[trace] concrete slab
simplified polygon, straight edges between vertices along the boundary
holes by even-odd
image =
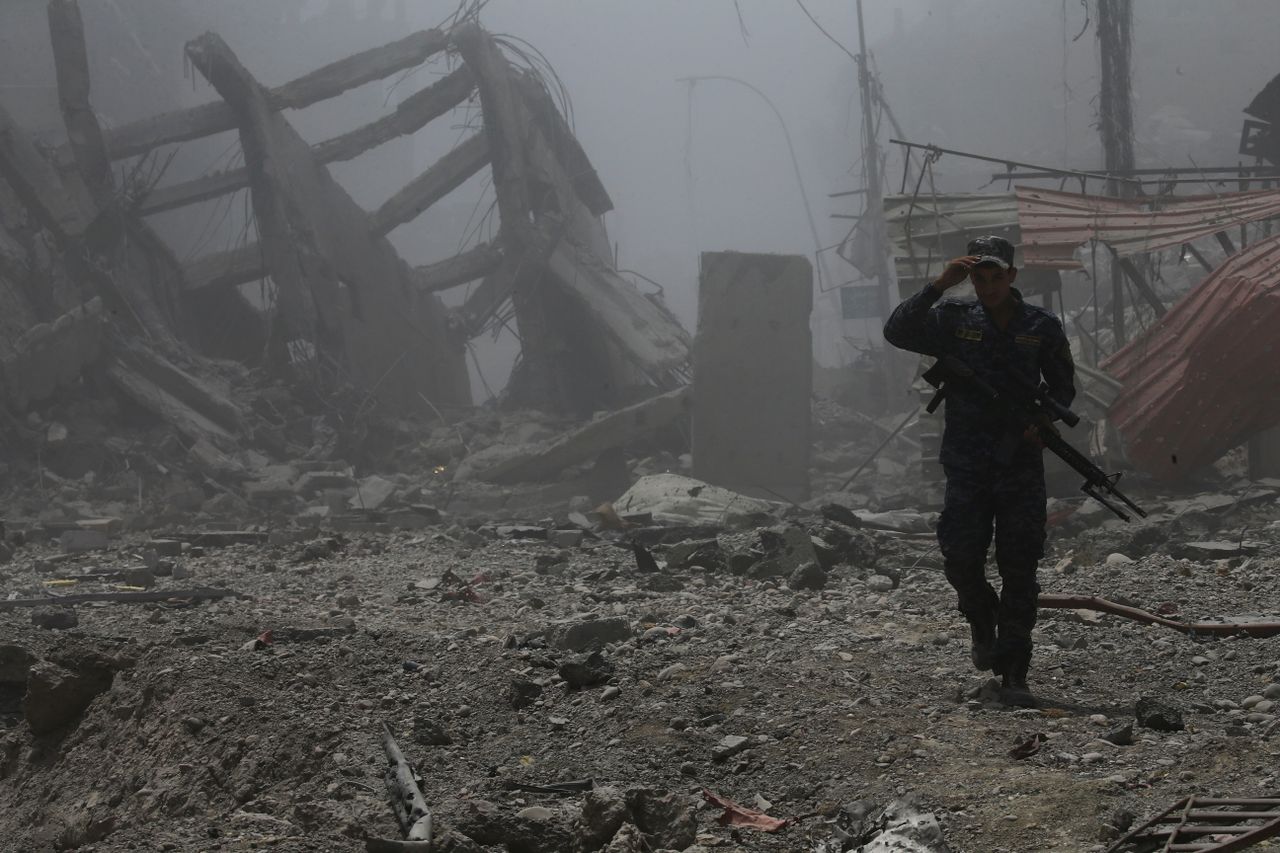
[[[702,254],[698,328],[694,344],[693,447],[693,477],[749,496],[802,502],[811,496],[808,475],[811,440],[812,339],[810,329],[813,282],[812,266],[806,257],[722,252]]]

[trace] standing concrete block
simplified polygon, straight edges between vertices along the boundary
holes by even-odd
[[[701,255],[698,329],[693,350],[694,373],[692,449],[694,477],[756,498],[808,500],[811,438],[812,341],[810,329],[813,279],[811,263],[803,256],[714,252]]]

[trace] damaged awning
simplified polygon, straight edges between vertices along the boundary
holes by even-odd
[[[1280,216],[1280,190],[1263,190],[1182,197],[1174,199],[1125,199],[1016,186],[1017,220],[1021,230],[1021,255],[1026,266],[1076,270],[1081,265],[1075,256],[1077,248],[1094,240],[1105,243],[1121,257],[1174,247],[1233,227]]]
[[[1101,366],[1124,386],[1107,414],[1121,434],[1129,461],[1142,471],[1165,480],[1178,480],[1200,466],[1209,464],[1256,433],[1280,423],[1280,370],[1275,369],[1274,330],[1280,322],[1280,235],[1261,241],[1233,256],[1179,302],[1145,334],[1128,344]]]
[[[1016,232],[1018,221],[1018,204],[1012,193],[984,194],[921,194],[886,196],[883,201],[887,233],[899,281],[928,281],[940,274],[948,259],[963,253],[968,240],[979,234],[997,234],[1007,237]]]

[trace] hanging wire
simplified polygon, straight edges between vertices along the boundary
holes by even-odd
[[[860,64],[858,57],[853,53],[825,29],[822,25],[809,11],[802,0],[795,0],[796,4],[815,27],[828,39],[853,60],[856,64]]]
[[[742,11],[738,0],[733,0],[733,4],[737,17],[740,32],[744,45],[749,46],[749,42],[750,34],[746,26]]]

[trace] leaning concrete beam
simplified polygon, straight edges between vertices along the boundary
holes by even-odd
[[[643,295],[629,282],[583,247],[567,239],[561,242],[550,255],[549,266],[561,286],[579,301],[626,358],[640,371],[660,386],[666,384],[663,374],[682,365],[689,359],[690,341],[688,334],[670,313]]]
[[[184,269],[184,282],[187,290],[196,290],[212,287],[232,287],[262,279],[268,275],[261,247],[257,242],[237,249],[205,255],[186,265]]]
[[[376,235],[383,236],[398,226],[410,221],[482,169],[489,161],[488,141],[484,133],[477,133],[445,155],[386,202],[370,217],[371,229]]]
[[[487,242],[445,260],[429,265],[419,266],[414,269],[414,283],[419,292],[430,293],[442,291],[489,275],[499,268],[503,256],[501,247]]]
[[[604,416],[530,453],[515,457],[481,472],[479,478],[486,481],[505,484],[543,480],[553,477],[569,466],[593,459],[606,450],[625,445],[671,423],[689,412],[692,398],[690,387],[685,386]]]
[[[399,41],[363,52],[326,66],[269,92],[268,99],[273,109],[300,109],[348,90],[420,64],[447,47],[447,35],[437,30],[416,32]],[[235,114],[225,102],[216,102],[144,119],[107,132],[106,141],[112,159],[121,159],[136,156],[160,145],[191,140],[236,128]]]
[[[39,153],[24,130],[0,104],[0,179],[7,181],[21,202],[40,224],[60,239],[80,236],[89,225],[89,218],[66,189],[54,169]]]
[[[553,155],[571,182],[577,196],[594,216],[600,216],[614,208],[613,202],[584,150],[566,121],[543,86],[531,74],[513,77],[515,90],[541,130]]]
[[[82,17],[76,0],[50,0],[47,11],[61,110],[69,139],[69,143],[82,178],[99,207],[106,207],[113,193],[111,166],[100,125],[90,103],[90,77]]]
[[[316,145],[313,150],[319,160],[324,163],[349,160],[396,137],[413,133],[466,100],[475,87],[474,80],[467,66],[462,66],[441,80],[403,101],[393,113],[347,133]],[[139,208],[142,215],[150,215],[228,194],[249,186],[248,169],[239,168],[156,189],[144,198]]]
[[[463,59],[476,77],[484,118],[484,131],[488,135],[495,192],[497,197],[502,235],[509,247],[523,249],[525,243],[533,238],[530,217],[531,208],[525,160],[527,125],[519,100],[511,84],[512,68],[490,36],[474,24],[465,24],[455,30],[454,42]]]
[[[284,115],[273,109],[264,90],[220,37],[211,33],[187,45],[187,56],[236,111],[241,142],[252,183],[252,199],[264,257],[274,283],[276,297],[267,347],[268,363],[281,376],[297,376],[296,342],[307,341],[319,358],[333,360],[343,383],[368,392],[368,401],[396,413],[415,413],[430,409],[423,399],[439,404],[462,404],[471,400],[464,354],[447,324],[447,314],[436,296],[413,293],[411,271],[388,241],[369,231],[369,216],[336,181]]]
[[[462,330],[468,339],[480,334],[490,319],[508,299],[513,299],[518,290],[544,278],[547,260],[567,231],[566,223],[545,216],[537,229],[530,229],[530,242],[522,249],[503,242],[502,257],[499,263],[485,275],[479,286],[474,289],[463,305],[454,310],[454,326]]]

